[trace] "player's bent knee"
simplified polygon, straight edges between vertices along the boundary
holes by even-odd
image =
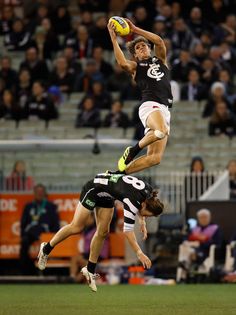
[[[80,226],[76,225],[75,226],[72,222],[70,225],[70,228],[71,234],[77,234],[81,233],[81,229],[82,230]]]
[[[164,139],[167,134],[167,132],[168,131],[164,132],[160,130],[155,130],[154,133],[157,138],[161,140],[162,139]]]

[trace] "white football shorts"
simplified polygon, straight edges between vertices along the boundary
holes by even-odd
[[[169,130],[170,130],[170,121],[171,115],[169,110],[167,106],[153,101],[147,101],[143,103],[142,103],[140,107],[139,108],[139,117],[145,129],[145,134],[151,129],[147,127],[146,123],[147,119],[150,114],[151,113],[155,111],[160,111],[164,119]]]

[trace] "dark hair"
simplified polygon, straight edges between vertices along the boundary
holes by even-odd
[[[33,189],[34,189],[34,192],[39,188],[43,189],[45,193],[46,196],[47,194],[46,186],[40,183],[39,183],[35,185]]]
[[[21,163],[25,165],[25,162],[22,160],[18,160],[14,163],[13,168],[13,172],[16,172],[16,168],[19,163]]]
[[[43,89],[44,91],[46,88],[46,87],[45,83],[41,80],[37,80],[32,83],[34,84],[39,84]]]
[[[148,41],[145,37],[141,36],[139,36],[137,37],[132,41],[128,42],[127,45],[126,44],[128,50],[132,56],[135,54],[135,47],[137,43],[142,42],[146,43],[150,48],[150,45]]]
[[[123,101],[121,99],[117,98],[118,99],[113,99],[112,103],[110,104],[113,105],[114,103],[118,103],[117,102],[121,104],[121,107],[125,106],[124,105]]]
[[[146,209],[151,212],[154,216],[158,216],[163,213],[164,205],[157,197],[158,195],[158,191],[154,190],[153,190],[150,196],[146,200]]]
[[[205,168],[203,160],[200,156],[197,156],[193,157],[191,162],[190,171],[193,172],[193,168],[195,163],[197,162],[201,162],[200,163],[202,167],[202,172],[204,172]]]

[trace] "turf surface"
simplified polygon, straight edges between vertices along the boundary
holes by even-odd
[[[40,315],[44,314],[49,315],[72,315],[76,314],[87,315],[152,315],[156,314],[169,315],[196,315],[215,315],[222,314],[227,315],[236,314],[236,285],[191,285],[169,286],[100,286],[97,293],[90,292],[87,286],[77,285],[0,285],[0,315]]]

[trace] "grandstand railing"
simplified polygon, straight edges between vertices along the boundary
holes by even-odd
[[[191,201],[195,201],[200,199],[201,195],[205,193],[222,175],[223,171],[218,171],[198,173],[182,172],[160,172],[159,173],[157,169],[156,178],[156,187],[159,188],[161,201],[162,199],[165,204],[166,210],[172,212],[179,212],[184,213],[186,208],[186,203]]]
[[[222,171],[212,172],[206,172],[198,174],[187,172],[173,172],[163,171],[158,167],[154,167],[143,172],[136,174],[140,177],[152,184],[155,188],[159,189],[160,197],[165,203],[167,211],[174,212],[185,212],[186,202],[198,200],[203,193],[222,175]],[[84,151],[83,155],[85,160],[96,140],[87,139],[89,140],[28,140],[6,141],[0,141],[0,152],[5,152],[14,154],[16,152],[25,153],[26,158],[28,152],[36,152],[39,154],[45,152],[51,152],[51,154],[56,154],[59,152],[69,152]],[[43,177],[43,182],[47,187],[49,192],[51,191],[77,192],[81,189],[83,184],[92,178],[96,173],[103,171],[102,161],[94,155],[94,165],[90,165],[84,170],[85,172],[77,177],[76,173],[65,176],[58,171],[53,177],[49,174]],[[5,192],[20,192],[29,190],[26,184],[27,178],[18,178],[14,179],[5,177],[0,175],[0,191]],[[100,139],[99,144],[106,152],[114,150],[115,155],[124,147],[133,142],[126,139]],[[41,182],[40,174],[35,181]],[[4,164],[1,169],[5,176]],[[58,180],[60,176],[64,181]],[[78,164],[82,162],[78,161]]]

